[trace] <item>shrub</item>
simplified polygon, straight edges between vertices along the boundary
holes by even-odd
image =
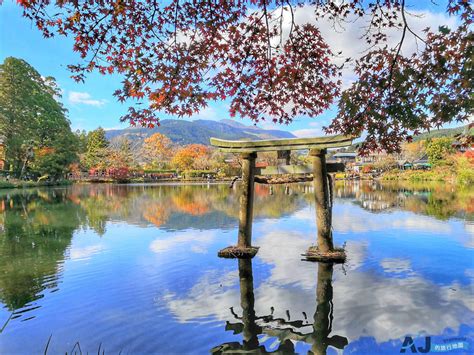
[[[426,147],[426,151],[430,164],[435,165],[442,165],[443,160],[445,160],[448,155],[454,151],[452,144],[452,138],[445,137],[447,138],[441,138],[433,139],[427,142]]]
[[[456,181],[460,184],[466,184],[464,185],[474,184],[474,159],[470,159],[471,157],[467,154],[456,156],[455,160],[456,174]]]
[[[165,173],[176,173],[176,170],[174,169],[145,169],[144,168],[143,173],[148,174],[154,173],[158,174]]]
[[[212,171],[204,170],[185,170],[182,175],[186,178],[194,178],[206,177],[208,174],[215,178],[216,174],[216,173]]]
[[[0,181],[0,189],[4,189],[13,188],[16,186],[10,182],[4,181]]]
[[[371,172],[374,168],[373,165],[369,164],[368,164],[362,167],[362,173],[366,174]]]

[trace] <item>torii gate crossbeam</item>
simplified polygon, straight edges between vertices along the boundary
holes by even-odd
[[[242,159],[242,180],[240,200],[238,241],[237,246],[228,247],[219,252],[219,256],[226,257],[254,257],[259,248],[251,245],[255,172],[255,162],[258,152],[269,151],[275,151],[308,150],[313,162],[312,168],[316,210],[316,217],[318,233],[317,242],[317,248],[310,248],[305,256],[310,260],[325,261],[345,261],[345,254],[343,250],[334,248],[331,231],[332,217],[332,208],[330,198],[330,187],[328,181],[328,171],[325,156],[328,148],[344,147],[351,145],[354,137],[342,135],[311,138],[279,139],[252,141],[231,141],[212,138],[210,140],[212,146],[218,147],[220,151],[226,152],[239,153]]]

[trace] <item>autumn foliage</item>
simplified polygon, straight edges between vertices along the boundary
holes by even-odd
[[[178,149],[172,160],[172,164],[182,170],[192,169],[194,161],[206,156],[210,154],[209,148],[203,145],[199,144],[191,144],[186,146],[185,146]]]
[[[166,136],[159,133],[155,133],[149,137],[144,140],[142,152],[144,158],[149,165],[153,167],[157,166],[160,167],[171,159],[173,152],[173,144],[171,140]]]
[[[131,107],[122,120],[151,127],[158,124],[161,113],[187,117],[205,108],[211,101],[229,100],[230,115],[289,124],[297,116],[316,117],[338,100],[338,115],[326,131],[354,135],[367,131],[365,149],[381,147],[389,151],[399,150],[401,142],[422,130],[437,127],[453,120],[466,120],[473,111],[472,21],[473,15],[471,2],[466,0],[449,0],[446,12],[458,18],[459,27],[451,29],[446,27],[427,29],[422,33],[415,32],[407,20],[406,0],[339,1],[288,0],[188,1],[178,0],[158,1],[154,0],[98,1],[59,0],[55,1],[20,0],[25,16],[31,19],[47,38],[56,34],[70,36],[74,41],[74,50],[80,54],[82,61],[69,66],[76,80],[83,81],[87,73],[96,70],[103,74],[119,73],[124,77],[123,86],[114,93],[119,100],[135,99],[142,106]],[[317,26],[323,18],[342,24],[357,17],[363,18],[368,28],[360,42],[362,58],[346,58],[340,53],[334,53]],[[347,90],[342,90],[340,77],[343,65],[335,65],[338,56],[341,63],[354,65],[356,80]],[[404,53],[401,49],[408,36],[420,43],[415,53]],[[296,11],[310,12],[314,17],[306,23],[297,22]],[[395,33],[400,39],[395,46],[389,45],[388,31]]]

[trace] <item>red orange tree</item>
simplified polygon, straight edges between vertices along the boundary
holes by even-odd
[[[173,149],[173,144],[171,140],[166,136],[160,133],[155,133],[149,137],[144,140],[142,152],[143,157],[147,164],[153,167],[157,167],[162,168],[164,164],[170,160],[172,155]]]
[[[257,121],[265,119],[288,124],[297,116],[317,116],[338,99],[339,113],[326,131],[357,135],[367,131],[366,148],[382,147],[390,151],[399,149],[401,141],[422,130],[456,120],[466,120],[473,111],[472,18],[472,6],[470,0],[448,0],[447,13],[458,17],[459,26],[455,28],[426,29],[424,33],[416,33],[407,20],[407,0],[238,0],[234,1],[194,0],[121,0],[109,1],[93,0],[85,2],[76,0],[18,0],[25,13],[47,37],[59,34],[74,38],[74,49],[84,60],[69,66],[76,80],[83,80],[88,72],[96,70],[103,74],[118,73],[124,75],[123,86],[114,93],[121,102],[130,98],[149,103],[146,108],[131,107],[123,119],[135,124],[152,126],[158,123],[160,113],[182,116],[196,113],[214,100],[230,100],[230,115],[237,115]],[[318,24],[323,17],[340,24],[355,17],[367,18],[367,30],[360,45],[370,48],[355,63],[356,80],[347,90],[341,91],[341,67],[334,64],[335,55],[319,31]],[[403,44],[410,35],[421,44],[414,54],[401,52]],[[295,12],[299,8],[314,15],[305,23],[297,22]],[[394,29],[399,37],[397,45],[389,44],[387,32]]]
[[[209,155],[209,148],[203,145],[199,144],[191,144],[186,146],[185,146],[178,149],[172,160],[172,164],[176,167],[182,170],[188,170],[194,168],[194,162],[205,156]]]

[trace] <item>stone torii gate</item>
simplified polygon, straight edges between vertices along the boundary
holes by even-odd
[[[316,247],[310,247],[305,255],[308,260],[323,261],[345,261],[345,254],[343,249],[334,247],[332,237],[331,227],[332,221],[332,209],[330,195],[331,187],[329,182],[328,172],[341,171],[340,166],[335,166],[331,164],[326,164],[326,158],[327,148],[337,148],[351,145],[354,137],[341,135],[313,138],[278,139],[254,141],[231,141],[211,138],[210,142],[212,146],[218,147],[220,151],[240,154],[242,161],[242,179],[240,201],[238,241],[237,246],[232,246],[219,251],[219,256],[226,257],[251,258],[256,255],[258,248],[251,245],[254,190],[254,183],[283,183],[258,174],[272,175],[284,173],[289,174],[304,174],[313,173],[312,177],[304,176],[300,178],[295,178],[286,182],[313,181],[316,209],[316,217],[318,233]],[[257,171],[255,164],[257,152],[277,151],[279,158],[285,159],[287,164],[279,167],[270,167]],[[309,155],[313,158],[312,166],[305,166],[289,165],[290,150],[309,150]]]

